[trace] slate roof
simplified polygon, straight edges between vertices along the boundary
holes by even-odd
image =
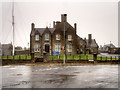
[[[115,47],[111,42],[111,44],[107,44],[102,47],[105,47],[115,48]]]
[[[81,41],[85,42],[85,40],[79,36],[77,34],[77,40],[79,41],[83,40]],[[81,43],[81,42],[80,41],[80,43]]]
[[[91,43],[89,45],[88,40],[89,39],[86,39],[87,47],[98,47],[97,43],[96,43],[95,39],[92,39]]]
[[[34,35],[37,30],[40,34],[41,36],[43,34],[46,29],[47,28],[35,28],[35,29],[31,31],[31,35]],[[56,28],[48,28],[51,33],[53,33],[55,29]]]

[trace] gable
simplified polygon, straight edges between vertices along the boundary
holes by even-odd
[[[63,32],[64,30],[64,22],[56,22],[56,27],[53,33],[56,32]],[[75,32],[75,29],[67,22],[65,22],[65,31],[70,32]]]

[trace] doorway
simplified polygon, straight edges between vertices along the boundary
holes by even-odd
[[[45,52],[49,53],[49,44],[45,44]]]

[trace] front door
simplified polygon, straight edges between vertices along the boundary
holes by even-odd
[[[49,44],[46,44],[45,46],[45,50],[48,54],[49,52]]]

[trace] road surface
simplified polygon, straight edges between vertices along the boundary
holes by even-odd
[[[16,66],[3,66],[3,77],[2,75],[3,82],[2,84],[3,88],[118,88],[118,65],[95,65],[77,66],[27,66],[20,65]]]

